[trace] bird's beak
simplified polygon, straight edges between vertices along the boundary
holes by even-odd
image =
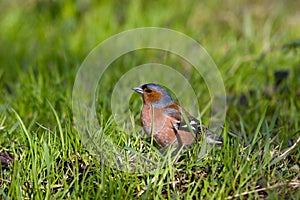
[[[131,89],[140,94],[143,94],[143,89],[140,87],[136,87]]]

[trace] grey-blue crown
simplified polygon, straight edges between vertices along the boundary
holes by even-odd
[[[163,107],[173,102],[173,100],[169,93],[161,86],[153,83],[147,83],[149,84],[145,84],[140,87],[143,88],[151,88],[156,90],[157,91],[161,92],[163,95],[161,99],[157,101],[152,103],[153,106],[158,108]]]

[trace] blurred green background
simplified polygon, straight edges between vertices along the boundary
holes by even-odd
[[[0,26],[0,66],[1,105],[7,105],[17,110],[24,119],[32,117],[36,112],[38,121],[51,125],[51,118],[48,113],[49,108],[46,100],[48,99],[62,115],[68,115],[65,108],[70,108],[71,93],[77,69],[91,50],[104,40],[113,35],[129,29],[148,26],[166,27],[184,33],[198,41],[208,52],[212,57],[221,71],[228,95],[246,95],[250,90],[255,90],[256,97],[261,101],[264,95],[263,91],[273,86],[275,82],[273,73],[277,70],[289,70],[289,89],[294,92],[295,97],[299,91],[299,32],[300,16],[298,11],[299,1],[236,1],[232,0],[224,1],[175,1],[97,1],[38,1],[30,0],[26,1],[1,1]],[[115,83],[120,75],[134,65],[154,60],[163,63],[167,59],[147,51],[138,56],[132,55],[128,58],[118,61],[116,65],[121,66],[112,72],[116,77],[111,76],[111,84]],[[250,105],[256,105],[257,98],[250,98]],[[197,79],[192,79],[191,83],[197,83]]]

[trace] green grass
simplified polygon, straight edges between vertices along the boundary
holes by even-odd
[[[0,155],[8,154],[15,160],[7,166],[1,166],[0,189],[0,198],[7,199],[148,199],[228,199],[235,198],[300,199],[300,151],[299,146],[300,126],[300,44],[300,17],[298,11],[300,4],[296,1],[245,1],[229,0],[225,2],[215,1],[200,2],[172,1],[143,2],[137,1],[118,1],[95,3],[88,1],[31,1],[20,2],[0,1],[0,31]],[[213,58],[221,73],[224,81],[228,98],[228,108],[223,131],[224,143],[222,150],[213,151],[201,160],[197,160],[198,145],[188,151],[174,164],[168,163],[161,169],[152,173],[128,173],[116,170],[100,162],[99,158],[85,148],[74,126],[72,107],[72,90],[77,70],[90,51],[102,41],[115,34],[129,29],[146,26],[166,27],[182,32],[200,42]],[[103,133],[110,136],[115,143],[132,151],[145,153],[156,148],[149,139],[135,137],[139,134],[126,134],[112,121],[110,107],[110,96],[115,84],[123,74],[134,66],[149,62],[156,62],[175,67],[179,72],[185,72],[180,66],[187,65],[181,60],[168,54],[151,50],[143,50],[125,55],[115,61],[107,72],[112,76],[103,78],[105,90],[99,90],[98,116]],[[188,80],[197,92],[200,108],[204,109],[209,102],[209,94],[201,77],[192,73]],[[133,95],[128,103],[134,114],[132,121],[138,123],[141,101],[137,95]],[[279,70],[289,71],[288,77],[275,89],[275,81],[274,72]],[[209,117],[209,110],[203,114],[203,123],[207,124]]]

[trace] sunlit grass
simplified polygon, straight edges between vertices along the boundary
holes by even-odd
[[[299,129],[300,85],[299,26],[300,20],[297,1],[230,1],[221,2],[216,1],[188,3],[182,0],[177,6],[173,1],[159,2],[143,2],[129,1],[121,5],[118,1],[97,3],[86,1],[51,1],[1,2],[0,30],[0,159],[13,157],[13,162],[5,160],[9,165],[2,164],[0,182],[0,198],[9,199],[57,199],[61,198],[104,199],[161,199],[165,198],[186,199],[260,198],[277,198],[300,199],[299,165],[300,155],[298,139],[300,135]],[[213,58],[221,72],[227,92],[228,106],[226,119],[223,129],[224,145],[222,149],[211,152],[200,161],[197,156],[200,147],[196,146],[189,150],[175,163],[165,162],[164,167],[154,172],[129,173],[116,170],[106,165],[83,145],[74,125],[71,103],[72,89],[77,70],[88,53],[103,40],[115,34],[128,29],[146,26],[157,26],[170,28],[184,33],[200,42]],[[106,90],[99,91],[97,114],[103,130],[115,143],[129,152],[146,153],[158,147],[151,145],[151,140],[140,137],[139,132],[129,133],[123,132],[112,120],[109,95],[118,79],[131,67],[152,61],[176,67],[180,70],[192,73],[183,61],[166,53],[147,50],[126,55],[117,60],[108,71],[112,76],[103,78]],[[209,95],[201,77],[193,73],[189,80],[198,94],[200,109],[204,109],[209,100]],[[133,95],[129,107],[135,111],[130,122],[139,124],[140,99]],[[275,72],[280,70],[289,73],[277,86]],[[204,122],[208,121],[209,115],[208,111],[203,114]],[[182,69],[175,64],[184,65]]]

